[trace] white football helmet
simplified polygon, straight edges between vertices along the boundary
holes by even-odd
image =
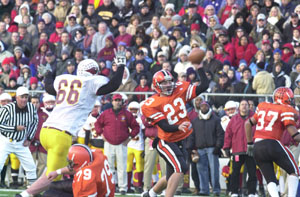
[[[99,67],[96,61],[92,59],[86,59],[82,61],[78,64],[77,73],[78,76],[93,76],[98,74],[99,72]]]

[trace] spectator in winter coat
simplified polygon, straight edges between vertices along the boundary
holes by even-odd
[[[189,135],[187,148],[194,151],[197,151],[200,157],[199,161],[197,163],[197,168],[198,174],[200,181],[200,193],[204,195],[209,195],[210,191],[209,186],[210,181],[209,177],[210,177],[214,195],[220,195],[219,168],[219,156],[221,153],[221,148],[223,145],[224,135],[224,131],[221,126],[220,122],[221,122],[220,118],[215,114],[213,112],[208,103],[204,101],[200,105],[200,110],[197,117],[192,121],[193,131],[190,137]]]
[[[232,149],[232,154],[234,155],[231,178],[231,191],[233,196],[238,196],[238,189],[240,185],[239,181],[240,179],[240,170],[243,164],[246,163],[247,171],[249,177],[247,183],[248,194],[254,196],[256,192],[257,179],[256,176],[256,165],[253,156],[249,156],[246,154],[247,150],[247,146],[246,135],[244,125],[246,121],[255,113],[249,110],[249,103],[245,100],[241,100],[239,107],[239,112],[231,118],[225,132],[224,144],[223,148],[225,151],[227,156],[230,157],[230,149]],[[255,129],[255,125],[252,129],[254,134]]]
[[[104,22],[100,22],[98,25],[98,31],[93,37],[91,45],[91,53],[93,57],[97,57],[96,56],[105,46],[105,38],[108,36],[112,35],[112,34],[109,30],[106,23]]]
[[[275,63],[273,67],[272,76],[274,80],[275,85],[275,89],[279,87],[286,87],[290,88],[291,86],[291,81],[289,76],[285,74],[285,73],[282,68],[282,66],[283,66],[281,62],[276,62],[278,63]]]
[[[235,46],[236,52],[236,58],[235,65],[238,65],[241,59],[247,60],[246,61],[248,66],[250,64],[251,60],[256,53],[258,49],[257,48],[253,43],[250,43],[248,37],[245,35],[239,39],[239,43]]]

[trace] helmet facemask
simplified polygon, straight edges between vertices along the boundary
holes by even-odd
[[[172,77],[166,76],[164,81],[158,84],[158,85],[160,89],[162,94],[163,93],[165,95],[169,96],[170,94],[171,96],[175,88],[175,84]]]

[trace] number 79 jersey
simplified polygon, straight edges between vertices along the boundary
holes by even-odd
[[[179,125],[186,121],[190,121],[187,115],[186,103],[196,97],[196,86],[191,84],[188,82],[177,82],[173,93],[169,96],[162,97],[157,94],[152,96],[145,101],[141,108],[144,116],[149,120],[152,125],[154,125],[161,120],[166,119],[170,125]],[[192,133],[192,127],[185,132],[181,131],[171,132],[166,132],[157,125],[158,131],[158,136],[159,138],[168,142],[176,142],[186,138]]]
[[[99,197],[113,197],[115,192],[115,185],[113,182],[112,172],[110,171],[108,162],[106,156],[104,156],[101,150],[97,150],[93,149],[92,152],[94,160],[90,165],[86,166],[77,172],[74,176],[72,187],[73,189],[73,193],[74,197],[92,196]]]
[[[256,130],[254,135],[254,139],[255,138],[269,139],[280,140],[283,133],[285,129],[288,125],[292,125],[296,126],[296,122],[295,117],[297,117],[298,113],[292,106],[288,105],[277,104],[264,102],[258,105],[255,113],[253,117],[254,117],[257,123],[256,126]]]
[[[57,76],[54,82],[54,87],[57,93],[56,100],[56,105],[50,115],[46,121],[42,126],[49,126],[54,127],[58,129],[63,130],[70,132],[73,136],[77,136],[77,133],[84,124],[89,114],[92,110],[95,102],[98,96],[96,94],[98,89],[109,82],[108,78],[101,76],[90,76],[88,77],[84,76],[68,75],[66,74],[64,75]]]

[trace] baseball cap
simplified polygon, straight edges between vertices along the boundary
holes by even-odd
[[[75,18],[76,20],[76,15],[75,14],[71,14],[67,17],[70,19],[71,18]]]
[[[292,13],[291,16],[292,18],[296,17],[297,19],[299,17],[297,13]]]
[[[73,60],[68,60],[67,62],[67,66],[72,65],[76,66],[75,65],[75,64]]]
[[[268,44],[270,44],[270,41],[268,40],[263,40],[262,43],[263,45]]]
[[[27,94],[28,96],[29,92],[28,88],[21,86],[23,87],[19,87],[16,91],[16,96],[21,96]]]
[[[191,25],[191,31],[195,30],[200,31],[200,28],[199,24],[194,23],[192,24]]]
[[[282,51],[278,48],[276,48],[273,52],[273,54],[277,53],[281,53],[279,54],[282,55]]]
[[[265,20],[266,18],[266,16],[262,13],[261,13],[257,16],[257,20]]]
[[[158,51],[157,57],[162,56],[166,56],[164,52],[165,51],[160,51],[159,53]]]
[[[226,72],[222,71],[219,73],[219,76],[220,78],[224,77],[228,78],[228,76]]]
[[[47,53],[46,51],[46,56],[48,56],[48,57],[53,55],[53,52],[52,51],[48,51]]]
[[[117,94],[113,95],[113,96],[112,100],[121,99],[122,101],[122,96],[120,94]]]
[[[19,51],[23,52],[23,50],[20,46],[16,46],[14,49],[14,52]]]
[[[61,21],[57,21],[56,24],[56,28],[63,28],[64,27],[64,23]]]

